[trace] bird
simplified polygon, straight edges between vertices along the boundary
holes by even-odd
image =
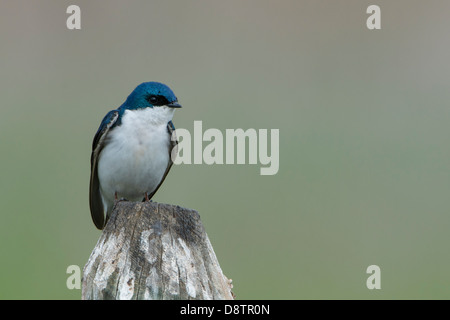
[[[121,200],[136,201],[150,201],[165,179],[173,163],[172,155],[176,156],[177,139],[174,133],[175,127],[172,121],[175,110],[181,107],[176,96],[168,86],[159,82],[144,82],[135,88],[120,107],[107,113],[103,119],[94,137],[92,144],[89,201],[91,216],[96,227],[102,231],[105,226],[116,203]]]

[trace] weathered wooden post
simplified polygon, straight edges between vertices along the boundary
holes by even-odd
[[[231,282],[223,274],[197,211],[177,206],[152,202],[124,202],[117,204],[83,271],[82,299],[135,299],[139,300],[156,299],[233,299]]]

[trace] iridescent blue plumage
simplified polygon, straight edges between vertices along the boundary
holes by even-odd
[[[136,87],[133,91],[127,98],[123,105],[118,109],[128,109],[132,110],[134,109],[152,107],[156,105],[162,105],[164,104],[152,103],[146,98],[153,95],[165,98],[165,104],[175,102],[177,102],[177,98],[171,89],[167,85],[157,82],[145,82]]]

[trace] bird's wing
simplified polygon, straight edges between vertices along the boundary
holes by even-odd
[[[119,114],[119,110],[112,110],[103,119],[97,132],[94,137],[93,141],[91,157],[91,174],[90,178],[89,201],[92,220],[98,229],[103,229],[105,221],[104,218],[104,210],[102,198],[100,192],[97,166],[98,164],[99,155],[104,146],[106,138],[110,129],[117,121]]]
[[[178,148],[178,140],[175,133],[175,128],[172,122],[173,121],[169,121],[167,125],[167,128],[170,141],[169,155],[169,159],[167,167],[165,172],[159,184],[152,193],[147,196],[150,200],[157,191],[164,181],[170,169],[177,154]]]

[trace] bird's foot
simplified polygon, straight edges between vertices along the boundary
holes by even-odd
[[[149,193],[145,192],[144,197],[145,198],[141,201],[146,202],[153,202],[151,201],[153,200],[149,199],[148,194]]]
[[[115,193],[114,198],[114,206],[118,203],[124,201],[128,201],[128,200],[124,198],[121,198],[119,199],[116,191]]]
[[[129,200],[125,198],[121,198],[119,199],[115,199],[115,203],[121,202],[124,201],[129,201]]]

